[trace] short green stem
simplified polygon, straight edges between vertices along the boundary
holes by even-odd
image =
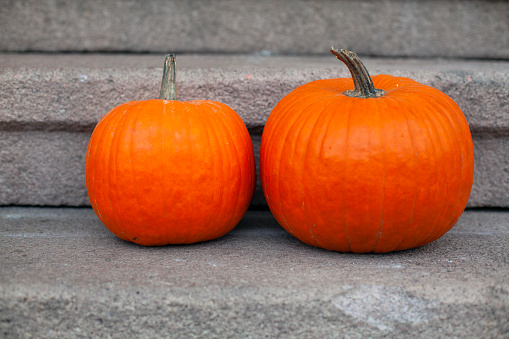
[[[337,50],[332,47],[330,51],[347,66],[352,76],[354,84],[354,90],[345,91],[344,94],[351,97],[362,98],[376,98],[384,95],[385,91],[375,88],[371,78],[366,68],[357,55],[353,52],[342,49]]]
[[[166,100],[177,100],[176,93],[176,59],[175,54],[169,54],[165,56],[165,59],[163,71],[163,75],[159,99]]]

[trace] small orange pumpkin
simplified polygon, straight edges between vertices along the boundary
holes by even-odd
[[[332,250],[346,252],[385,252],[402,250],[425,245],[441,237],[455,224],[465,208],[472,186],[474,170],[474,153],[471,135],[466,119],[455,102],[440,91],[407,78],[379,75],[371,77],[355,53],[343,50],[330,50],[349,67],[353,79],[331,79],[314,81],[297,88],[282,99],[271,112],[264,129],[261,144],[261,181],[266,200],[275,218],[286,230],[305,243]]]
[[[92,135],[87,149],[86,166],[86,184],[90,201],[95,212],[107,228],[121,239],[144,245],[158,245],[191,243],[218,238],[233,229],[246,212],[255,188],[255,164],[253,146],[247,129],[240,117],[229,107],[219,102],[202,100],[184,102],[176,100],[175,79],[175,59],[173,55],[166,56],[160,99],[128,102],[114,108],[100,120]]]

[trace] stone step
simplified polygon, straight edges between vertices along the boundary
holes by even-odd
[[[62,129],[91,129],[109,109],[126,101],[156,98],[159,94],[164,55],[94,54],[26,54],[0,53],[0,101],[0,121],[4,124],[8,122],[17,129],[43,128],[60,125]],[[211,99],[223,102],[237,111],[249,127],[263,126],[271,110],[280,99],[296,87],[313,80],[330,78],[351,77],[346,67],[330,53],[323,57],[256,56],[208,55],[189,54],[177,55],[177,77],[178,95],[181,100]],[[408,77],[441,90],[457,102],[466,116],[473,133],[509,134],[509,61],[474,61],[438,59],[374,58],[362,57],[371,75],[384,74]]]
[[[162,68],[163,55],[104,55],[98,54],[76,55],[69,54],[41,55],[0,54],[0,183],[0,205],[88,205],[84,176],[85,153],[89,137],[97,121],[113,107],[128,101],[158,97]],[[476,156],[476,173],[469,207],[482,206],[509,207],[509,66],[509,62],[479,61],[365,58],[365,62],[372,75],[383,73],[409,77],[442,90],[457,102],[467,117],[474,137]],[[271,110],[281,98],[296,87],[312,80],[339,77],[350,77],[346,67],[333,57],[281,57],[206,55],[181,55],[177,57],[178,73],[178,95],[181,100],[211,99],[223,102],[238,112],[250,130],[258,159],[261,131]],[[256,207],[266,206],[259,186],[252,203]]]
[[[0,208],[0,336],[7,338],[158,337],[186,338],[291,337],[322,338],[506,338],[509,334],[509,263],[506,256],[509,243],[509,213],[501,211],[466,211],[456,226],[439,240],[420,248],[382,255],[341,254],[311,247],[295,239],[278,225],[268,211],[250,211],[233,231],[217,240],[186,246],[143,247],[119,240],[101,224],[91,209],[19,208]]]
[[[101,52],[204,52],[227,53],[296,54],[325,54],[331,45],[343,46],[360,54],[380,56],[485,58],[509,59],[509,2],[497,0],[466,0],[458,1],[414,0],[410,1],[396,0],[379,1],[363,0],[317,1],[295,0],[290,3],[283,0],[222,0],[211,2],[204,0],[182,1],[175,0],[167,1],[159,0],[148,3],[125,0],[100,1],[54,0],[3,0],[0,9],[0,51]]]

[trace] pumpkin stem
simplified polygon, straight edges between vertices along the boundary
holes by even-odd
[[[342,49],[337,50],[331,47],[331,53],[332,53],[347,66],[351,73],[354,84],[354,90],[345,91],[344,94],[351,97],[362,98],[376,98],[384,95],[385,91],[375,88],[371,78],[366,68],[357,55],[353,52]]]
[[[163,75],[159,99],[166,100],[177,100],[176,93],[176,58],[175,54],[169,54],[165,56],[165,59],[163,71]]]

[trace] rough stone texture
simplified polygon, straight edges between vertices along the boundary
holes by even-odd
[[[471,197],[467,205],[471,207],[491,207],[495,206],[502,207],[509,207],[509,137],[498,137],[489,136],[474,136],[475,171],[474,174],[474,184],[472,188]]]
[[[31,129],[92,130],[98,120],[112,108],[126,101],[156,98],[158,96],[162,72],[163,56],[97,55],[24,55],[0,54],[0,122],[5,129]],[[202,99],[211,99],[223,102],[236,110],[249,127],[262,127],[271,111],[278,101],[296,87],[313,80],[331,78],[350,77],[347,68],[332,55],[325,57],[285,57],[207,56],[183,55],[177,57],[177,95],[181,100]],[[455,100],[462,109],[474,133],[479,132],[509,134],[509,62],[491,62],[450,60],[380,59],[366,58],[365,63],[371,74],[389,74],[408,77],[441,90]]]
[[[150,2],[122,0],[105,1],[51,0],[34,0],[26,1],[4,0],[0,9],[0,51],[94,51],[159,52],[163,51],[192,52],[292,53],[296,54],[325,53],[330,45],[343,46],[363,54],[386,56],[437,56],[479,58],[509,58],[509,5],[506,1],[462,0],[412,0],[372,1],[368,0],[318,1],[295,0],[290,3],[283,0],[243,1],[233,0],[207,1],[203,0],[183,1],[169,1],[159,0]]]
[[[75,206],[90,205],[85,184],[85,161],[87,146],[91,133],[77,133],[61,131],[55,132],[30,131],[16,132],[9,132],[1,131],[0,136],[0,205],[47,205],[51,206],[68,205]]]
[[[248,212],[236,229],[218,240],[186,246],[142,247],[118,239],[103,227],[90,209],[49,209],[1,208],[0,216],[0,336],[12,338],[23,337],[51,338],[104,337],[158,337],[187,338],[192,336],[212,338],[264,337],[357,338],[447,338],[504,338],[509,336],[509,212],[466,211],[456,226],[442,238],[421,248],[382,255],[360,255],[335,253],[303,244],[279,227],[269,212]]]
[[[2,131],[0,135],[0,205],[86,206],[90,206],[85,183],[85,159],[87,146],[91,132],[39,131],[26,131],[8,132]],[[474,183],[467,207],[509,207],[509,137],[494,137],[474,136],[475,161]],[[257,187],[250,208],[267,208],[259,177],[259,155],[261,134],[252,134],[257,172]]]
[[[158,97],[163,56],[101,55],[24,55],[2,54],[0,58],[0,185],[0,205],[16,204],[31,205],[88,205],[84,179],[84,162],[88,139],[97,121],[111,108],[126,101]],[[366,63],[372,74],[386,73],[409,77],[442,90],[454,99],[464,111],[474,135],[476,158],[476,174],[469,206],[488,206],[509,207],[509,71],[508,62],[483,62],[475,61],[379,59],[367,58]],[[285,57],[207,56],[183,55],[178,58],[178,96],[183,99],[212,99],[224,102],[236,110],[250,129],[258,162],[260,137],[263,126],[274,105],[294,88],[311,80],[336,77],[349,77],[346,67],[333,57]],[[266,206],[259,186],[251,205],[258,207]]]

